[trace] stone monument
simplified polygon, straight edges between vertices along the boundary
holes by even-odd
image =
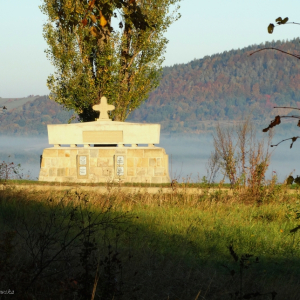
[[[170,182],[168,161],[168,156],[163,148],[157,147],[154,144],[159,144],[160,138],[160,124],[133,123],[113,121],[109,119],[108,112],[116,108],[112,105],[108,105],[106,97],[102,97],[99,105],[94,105],[93,109],[100,112],[100,116],[96,121],[81,123],[65,124],[47,125],[49,143],[55,147],[44,149],[41,159],[41,165],[39,177],[39,181],[91,183],[104,182],[112,180],[117,181],[139,183],[166,183]]]

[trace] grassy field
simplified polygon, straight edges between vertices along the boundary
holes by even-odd
[[[9,186],[0,192],[0,223],[1,229],[0,252],[0,291],[13,290],[15,299],[204,299],[299,299],[300,287],[300,236],[296,228],[299,224],[300,206],[300,193],[288,194],[285,186],[275,186],[254,195],[252,191],[237,188],[231,196],[225,191],[205,192],[200,195],[192,195],[174,190],[171,194],[123,193],[117,187],[108,189],[106,194],[50,191],[21,191]]]

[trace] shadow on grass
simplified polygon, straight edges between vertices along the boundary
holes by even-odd
[[[219,230],[212,230],[195,220],[183,231],[161,226],[155,219],[163,217],[155,211],[163,209],[160,204],[149,210],[145,207],[129,212],[117,201],[115,195],[105,195],[91,200],[88,194],[66,193],[58,194],[16,191],[9,189],[0,192],[0,224],[1,228],[0,255],[0,291],[13,290],[15,299],[197,299],[272,299],[273,295],[267,293],[277,291],[276,299],[297,299],[300,289],[299,285],[300,265],[297,237],[291,239],[293,251],[282,254],[274,249],[265,253],[265,248],[252,249],[255,253],[245,253],[249,248],[243,248],[243,240],[228,235],[223,237],[219,234]],[[246,259],[241,270],[241,258],[247,254],[256,255]],[[238,260],[232,255],[233,248]],[[129,195],[125,202],[134,197]],[[166,214],[168,210],[163,210],[161,214]],[[230,252],[230,245],[233,240],[233,245]],[[242,297],[248,294],[249,298]]]

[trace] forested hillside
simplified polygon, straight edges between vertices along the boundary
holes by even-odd
[[[19,100],[14,100],[13,102],[14,104],[12,109],[8,102],[6,105],[8,111],[1,114],[0,119],[1,126],[0,127],[0,133],[3,135],[42,135],[47,134],[47,124],[55,124],[66,123],[70,119],[74,112],[64,110],[60,105],[55,102],[50,100],[47,96],[37,97],[34,101],[29,101],[23,105],[19,106],[15,103]],[[18,101],[24,101],[25,97]]]
[[[254,50],[265,47],[275,47],[287,51],[300,54],[300,39],[295,39],[288,42],[280,41],[247,47],[243,49],[229,51],[195,60],[187,64],[181,64],[164,68],[164,73],[159,87],[150,96],[147,102],[132,114],[130,119],[141,122],[162,122],[165,131],[193,131],[204,130],[206,122],[199,122],[210,120],[240,120],[247,114],[251,113],[256,120],[268,119],[277,112],[271,108],[276,105],[300,107],[300,60],[273,50],[263,51],[249,57]]]
[[[300,107],[300,60],[273,50],[263,51],[251,56],[248,55],[257,49],[265,47],[275,47],[293,53],[300,54],[300,39],[295,39],[287,42],[280,41],[250,46],[246,48],[221,53],[195,60],[187,64],[181,64],[170,67],[165,67],[160,85],[143,105],[132,113],[127,121],[157,123],[161,123],[163,132],[203,132],[215,121],[236,121],[241,120],[250,113],[254,120],[267,122],[279,111],[272,109],[275,105]],[[46,124],[66,123],[72,115],[72,112],[65,111],[57,104],[44,96],[13,109],[9,109],[8,113],[0,116],[2,134],[46,134]],[[284,113],[290,113],[287,109]]]

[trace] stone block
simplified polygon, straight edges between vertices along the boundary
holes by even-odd
[[[142,177],[136,176],[132,177],[131,178],[131,182],[136,183],[150,183],[151,181],[151,177],[149,176]]]
[[[113,157],[115,155],[115,151],[117,150],[113,149],[99,149],[98,152],[98,157]]]
[[[164,168],[160,168],[156,167],[158,168],[154,168],[154,176],[165,176],[166,174],[165,173],[165,169]]]
[[[157,161],[157,159],[155,158],[149,158],[149,166],[154,167],[156,167]]]
[[[75,176],[73,177],[77,176],[77,169],[75,168],[69,168],[69,175],[71,176]]]
[[[104,167],[103,169],[102,167],[102,172],[103,176],[108,177],[112,177],[113,175],[113,168],[111,167]]]
[[[39,175],[43,177],[47,177],[48,175],[48,169],[46,168],[41,168]]]
[[[49,168],[49,176],[53,177],[56,176],[57,176],[57,168]]]
[[[163,166],[162,163],[162,158],[157,158],[157,167],[162,167]]]
[[[78,150],[78,155],[89,155],[90,150],[86,149],[82,149],[78,148],[77,152]]]
[[[100,143],[119,144],[117,143],[126,144],[158,144],[160,135],[160,124],[148,124],[113,121],[107,119],[103,119],[104,110],[102,110],[101,115],[95,122],[87,122],[72,124],[48,124],[48,139],[50,144],[95,144]],[[103,107],[101,102],[102,109]]]
[[[115,151],[115,155],[126,155],[127,153],[127,149],[123,149],[117,148]]]
[[[139,176],[145,176],[147,172],[147,168],[138,168],[140,167],[136,168],[136,175]]]
[[[62,161],[62,163],[63,167],[68,168],[71,166],[71,162],[70,158],[65,157]]]
[[[91,168],[93,166],[95,166],[96,168],[97,164],[97,157],[90,157],[90,160],[89,160]]]
[[[144,149],[127,149],[127,157],[144,157]]]
[[[51,163],[51,166],[54,167],[60,167],[58,166],[58,162],[57,158],[52,158],[50,159]]]
[[[93,158],[97,158],[98,156],[98,149],[91,149],[90,152],[90,157]]]
[[[90,174],[94,174],[94,176],[102,176],[102,168],[98,167],[90,167]]]
[[[135,163],[135,159],[132,157],[128,158],[127,159],[127,167],[133,168],[135,166],[134,161]]]
[[[69,176],[69,168],[65,168],[65,176]]]
[[[70,152],[70,157],[76,157],[78,152],[78,150],[76,149],[71,149]]]
[[[153,158],[158,157],[163,157],[163,154],[162,149],[147,149],[143,150],[145,151],[144,153],[145,157],[149,157]]]
[[[57,157],[58,155],[58,150],[56,149],[44,149],[43,153],[43,157]]]
[[[65,157],[65,150],[63,149],[59,149],[58,152],[58,157]]]
[[[151,183],[162,183],[162,177],[154,177],[152,178],[151,179]]]
[[[154,175],[154,168],[152,167],[148,167],[147,170],[147,175],[151,176],[152,178]]]
[[[136,166],[139,167],[148,167],[148,158],[136,158]]]
[[[62,157],[59,157],[55,159],[56,161],[56,167],[59,168],[64,167],[64,160],[66,160]]]
[[[46,162],[46,158],[42,158],[41,163],[41,168],[42,168],[46,167],[45,160]]]
[[[70,157],[70,149],[58,149],[58,157]]]
[[[136,175],[135,170],[135,168],[129,167],[127,169],[127,176],[135,176]]]
[[[113,157],[98,157],[97,160],[97,166],[100,167],[113,167]]]
[[[70,166],[72,167],[76,167],[77,165],[77,156],[73,156],[75,157],[70,157]]]
[[[62,176],[66,176],[65,172],[65,168],[58,168],[57,171],[57,176],[62,177]]]
[[[45,162],[45,167],[47,168],[51,167],[51,158],[43,158],[43,159]]]

